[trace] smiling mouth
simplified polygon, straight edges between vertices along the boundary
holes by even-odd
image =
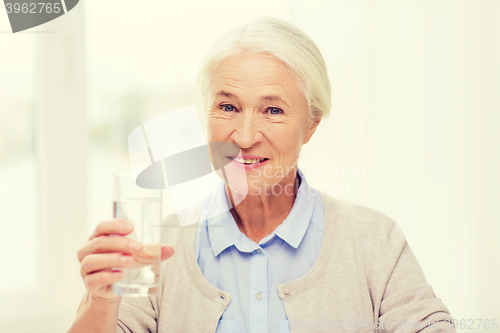
[[[243,164],[255,164],[268,160],[268,158],[252,159],[242,159],[244,158],[234,157],[228,156],[230,159],[236,162]]]

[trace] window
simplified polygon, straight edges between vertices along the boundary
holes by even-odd
[[[0,264],[3,272],[0,276],[0,294],[9,294],[35,289],[40,286],[41,275],[40,258],[40,240],[38,236],[40,230],[39,207],[38,166],[34,145],[35,129],[35,40],[33,34],[16,35],[10,34],[1,34],[0,39],[3,50],[11,50],[11,52],[2,52],[0,66],[0,102],[0,200],[1,204],[0,217],[3,229],[0,235],[0,252],[7,255],[0,256]]]
[[[191,3],[155,1],[142,4],[112,0],[103,2],[82,1],[68,14],[45,24],[17,34],[0,34],[0,118],[0,219],[5,232],[0,233],[2,257],[2,272],[6,266],[10,273],[0,276],[0,326],[8,333],[65,331],[70,325],[84,292],[76,252],[85,242],[90,232],[99,221],[111,217],[111,173],[125,171],[129,168],[127,138],[130,131],[145,121],[165,112],[193,103],[196,72],[202,57],[216,38],[230,27],[262,14],[288,18],[289,0],[268,2],[263,0],[239,4],[225,0],[215,4],[200,0],[194,7]],[[9,32],[8,17],[0,9],[0,31]]]
[[[86,216],[85,167],[87,139],[87,129],[85,115],[85,102],[83,52],[83,10],[78,5],[71,13],[28,31],[15,34],[5,33],[10,28],[4,10],[0,17],[0,43],[2,50],[0,57],[0,196],[1,204],[0,215],[2,228],[0,245],[2,272],[0,276],[0,324],[4,332],[51,332],[65,330],[73,318],[84,290],[79,273],[76,251],[86,239]]]

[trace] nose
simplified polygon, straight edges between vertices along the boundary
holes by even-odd
[[[263,137],[258,117],[251,113],[243,113],[238,121],[234,130],[232,134],[232,138],[237,145],[242,149],[248,149],[253,147],[257,145],[262,141]]]

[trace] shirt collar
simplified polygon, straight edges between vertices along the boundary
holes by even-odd
[[[311,220],[313,214],[314,204],[314,196],[311,195],[311,190],[302,172],[298,168],[298,175],[301,181],[294,204],[289,214],[281,225],[278,226],[275,231],[278,236],[288,243],[288,244],[296,249],[300,244],[305,234]]]
[[[207,223],[210,242],[214,255],[217,256],[227,248],[233,245],[237,247],[241,252],[250,252],[258,248],[258,245],[248,239],[239,229],[232,215],[229,211],[225,187],[225,183],[221,181],[205,207],[206,211],[206,216],[210,216],[210,210],[225,211],[223,213],[211,218],[206,219]],[[295,249],[299,246],[304,236],[312,217],[314,205],[314,196],[311,196],[311,190],[301,170],[297,169],[298,176],[300,179],[300,185],[294,203],[290,212],[284,221],[269,235],[260,241],[260,245],[263,245],[276,235],[282,239]]]

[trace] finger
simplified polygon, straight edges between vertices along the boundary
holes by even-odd
[[[116,268],[123,268],[128,266],[133,260],[132,256],[124,255],[117,253],[108,253],[104,254],[92,254],[85,256],[81,263],[81,268],[85,275],[105,269]]]
[[[84,281],[87,275],[96,274],[94,273],[109,271],[107,272],[122,271],[124,270],[120,267],[116,267],[103,269],[102,270],[90,273],[85,272],[81,266],[80,267],[80,273]]]
[[[161,252],[161,261],[163,261],[173,256],[175,251],[173,247],[165,245],[162,245]]]
[[[162,245],[161,248],[161,261],[163,261],[173,256],[174,252],[174,248],[170,246],[164,245]],[[152,265],[151,270],[156,274],[154,275],[159,276],[160,265]]]
[[[86,288],[90,293],[95,295],[98,294],[101,296],[106,293],[111,289],[107,287],[116,282],[120,281],[123,277],[124,273],[121,271],[102,271],[91,274],[88,274],[84,279],[84,281]]]
[[[119,237],[102,235],[97,237],[93,238],[89,241],[78,251],[77,255],[80,262],[82,261],[84,257],[90,254],[119,252],[129,254],[140,252],[144,246],[140,242],[131,239],[127,237]]]
[[[116,219],[111,219],[109,220],[101,221],[96,227],[93,232],[89,238],[89,240],[96,237],[103,235],[117,234],[122,235],[126,235],[130,233],[133,229],[133,225],[129,222],[124,220]]]
[[[87,275],[94,274],[100,272],[108,271],[109,272],[118,271],[122,271],[122,269],[120,268],[110,268],[104,269],[100,271],[91,273],[86,273],[80,265],[80,273],[84,281]]]

